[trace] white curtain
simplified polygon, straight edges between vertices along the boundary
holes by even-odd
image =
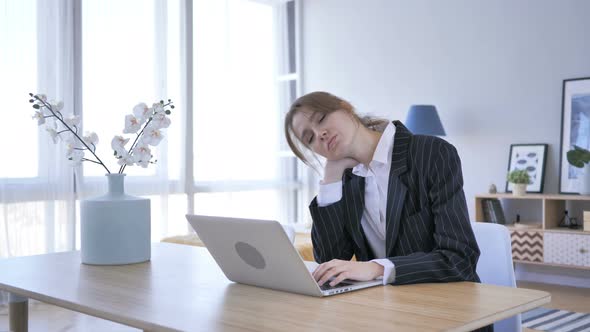
[[[0,139],[3,143],[2,152],[14,150],[16,144],[21,154],[27,154],[23,159],[16,155],[2,161],[13,165],[3,165],[0,183],[0,257],[28,255],[75,249],[75,170],[66,162],[64,145],[54,145],[46,133],[38,128],[36,122],[31,117],[33,110],[27,100],[27,92],[37,93],[41,91],[55,99],[64,101],[65,106],[61,113],[65,115],[74,114],[75,101],[74,53],[75,49],[73,31],[75,6],[73,0],[56,2],[37,1],[5,1],[0,17],[2,34],[0,40],[4,55],[0,64],[1,72],[8,74],[7,84],[0,89],[7,95],[0,98],[8,104],[9,115],[6,108],[2,114],[12,118],[18,118],[17,127],[12,127],[13,132],[9,134],[5,132]],[[23,172],[17,168],[23,160],[31,170]],[[5,293],[0,302],[6,301]]]

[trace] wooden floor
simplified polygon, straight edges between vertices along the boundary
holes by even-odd
[[[122,325],[64,309],[35,301],[31,301],[29,308],[29,331],[33,332],[58,331],[62,332],[81,331],[111,331],[116,332],[139,331],[139,330]],[[518,282],[518,287],[523,288],[537,289],[550,292],[552,296],[552,302],[545,307],[562,309],[572,311],[590,313],[590,288],[580,288],[528,282]],[[0,331],[8,331],[8,311],[6,306],[0,306]],[[524,331],[535,331],[528,329],[524,329]]]
[[[551,293],[552,298],[550,304],[545,305],[544,307],[579,312],[590,313],[590,288],[580,288],[530,282],[519,281],[517,284],[519,288],[526,288],[542,290]],[[523,332],[532,332],[537,331],[532,329],[523,328]]]
[[[519,288],[526,288],[542,290],[551,293],[552,297],[551,303],[543,307],[586,313],[590,313],[590,288],[581,288],[538,283],[519,281],[517,284]]]

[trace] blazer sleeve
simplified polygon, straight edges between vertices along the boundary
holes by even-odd
[[[339,201],[324,207],[319,207],[317,203],[317,197],[314,198],[309,207],[313,222],[312,226],[311,235],[314,257],[317,263],[323,263],[335,259],[350,260],[354,254],[353,246],[353,242],[348,232],[345,227],[344,198]]]
[[[390,257],[395,266],[395,279],[393,284],[401,284],[431,282],[469,281],[480,281],[475,271],[480,252],[470,224],[463,187],[463,180],[460,159],[455,148],[441,139],[441,147],[434,146],[433,151],[437,151],[427,172],[429,185],[428,194],[430,200],[434,230],[433,238],[435,242],[434,249],[430,252],[417,252],[407,256]]]

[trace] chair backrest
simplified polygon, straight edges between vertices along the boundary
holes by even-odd
[[[295,229],[292,225],[285,224],[281,224],[291,243],[294,243],[296,234]]]
[[[472,222],[471,224],[481,253],[479,259],[476,270],[483,284],[489,284],[512,287],[516,287],[515,277],[512,257],[511,240],[509,231],[505,226],[491,223]],[[495,323],[494,326],[494,331],[521,331],[521,316],[520,314]]]

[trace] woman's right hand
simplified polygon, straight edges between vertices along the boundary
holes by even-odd
[[[326,164],[324,168],[324,176],[323,183],[326,184],[337,182],[342,180],[342,176],[344,171],[348,168],[352,168],[360,163],[357,160],[349,157],[337,160],[327,160]]]

